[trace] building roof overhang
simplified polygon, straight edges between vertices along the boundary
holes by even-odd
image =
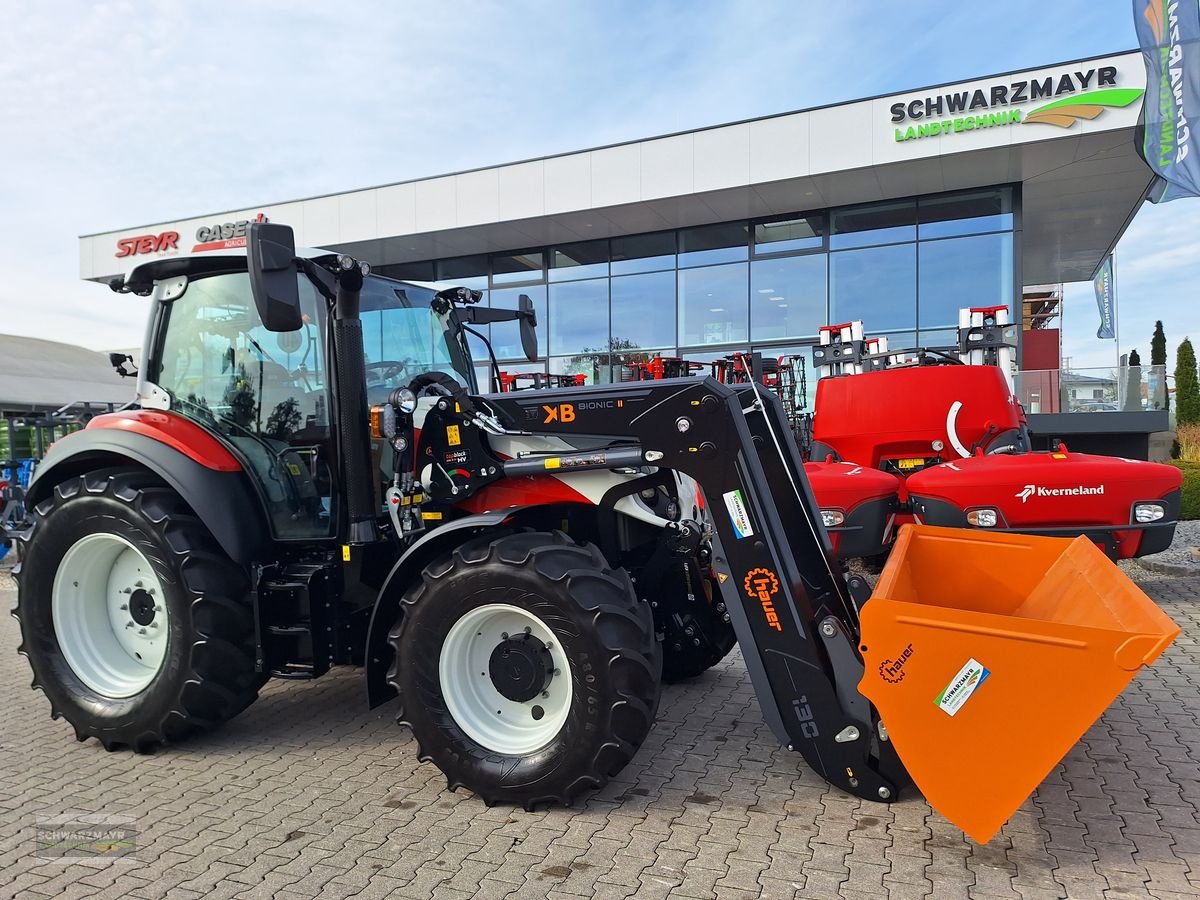
[[[516,249],[1009,183],[1022,185],[1023,228],[1019,245],[1025,284],[1088,280],[1141,206],[1152,176],[1134,148],[1140,102],[1128,99],[1145,88],[1145,73],[1138,53],[1130,52],[984,78],[507,165],[81,237],[80,275],[105,282],[145,260],[145,255],[116,256],[129,238],[173,232],[179,239],[162,253],[186,251],[195,243],[210,243],[212,227],[251,219],[259,213],[294,226],[298,243],[355,253],[377,265]],[[950,114],[944,104],[964,94],[972,105],[982,96],[986,106]],[[1032,84],[1051,85],[1052,96],[1029,99]],[[989,120],[982,128],[959,126],[977,115]],[[1097,86],[1120,92],[1095,103]],[[943,114],[923,114],[939,97],[943,102]],[[1007,101],[1024,84],[1024,103]],[[1071,105],[1084,93],[1090,102]],[[902,106],[903,121],[893,121]]]

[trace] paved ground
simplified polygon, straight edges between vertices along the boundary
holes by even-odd
[[[668,689],[650,742],[617,780],[579,809],[537,812],[485,807],[468,793],[448,794],[439,771],[416,762],[413,742],[386,710],[365,712],[359,676],[349,671],[308,684],[272,684],[250,710],[218,733],[147,757],[105,752],[96,742],[76,743],[66,722],[51,722],[45,697],[28,691],[28,666],[15,654],[16,622],[0,619],[0,855],[0,898],[81,897],[192,898],[407,897],[764,897],[851,898],[890,893],[900,897],[1195,897],[1200,892],[1200,581],[1139,573],[1140,581],[1186,631],[1154,669],[1141,676],[990,845],[976,847],[915,797],[890,806],[851,799],[818,780],[797,756],[779,748],[763,724],[742,663],[737,657],[693,684]],[[55,815],[129,815],[140,832],[136,860],[94,866],[31,857],[34,824]],[[0,605],[11,607],[13,594],[0,574]]]

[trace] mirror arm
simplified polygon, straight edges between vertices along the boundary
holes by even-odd
[[[303,258],[297,258],[296,262],[301,270],[322,297],[331,304],[336,301],[335,286],[336,282],[331,274],[325,269],[309,259]]]

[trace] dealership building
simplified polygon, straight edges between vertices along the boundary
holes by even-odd
[[[596,381],[620,376],[620,365],[637,355],[681,356],[701,362],[750,347],[771,356],[809,352],[821,325],[862,319],[869,335],[888,335],[892,348],[954,343],[959,308],[1008,305],[1017,324],[1017,367],[1028,373],[1055,373],[1061,366],[1056,323],[1062,296],[1055,284],[1091,280],[1145,198],[1152,174],[1135,150],[1135,134],[1146,80],[1141,55],[1131,51],[487,168],[89,235],[80,238],[80,275],[104,283],[150,257],[243,244],[245,223],[259,216],[294,226],[298,244],[342,250],[369,261],[382,275],[476,287],[493,307],[513,307],[522,293],[536,302],[542,360],[532,366],[524,359],[514,323],[491,326],[491,339],[503,370],[586,373]],[[1165,411],[1066,413],[1053,377],[1032,374],[1019,382],[1038,438],[1062,437],[1083,450],[1101,432],[1129,453],[1144,454],[1145,434],[1167,429]]]

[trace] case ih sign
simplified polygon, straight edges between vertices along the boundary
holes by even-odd
[[[196,232],[197,244],[192,248],[192,252],[200,252],[221,249],[232,249],[246,246],[246,236],[248,227],[251,222],[265,222],[269,220],[261,211],[251,220],[243,220],[199,227]]]
[[[150,234],[118,239],[117,244],[116,258],[178,250],[179,233],[175,231],[165,231],[156,235]]]
[[[190,252],[198,252],[245,247],[247,230],[251,222],[267,222],[267,217],[261,212],[251,219],[200,226],[196,231],[196,242]],[[117,239],[115,257],[122,258],[131,256],[179,252],[180,233],[174,230]]]

